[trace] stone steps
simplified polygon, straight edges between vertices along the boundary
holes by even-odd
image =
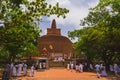
[[[49,61],[49,67],[64,67],[65,68],[66,67],[68,62],[66,60],[63,64],[63,62],[59,62]]]

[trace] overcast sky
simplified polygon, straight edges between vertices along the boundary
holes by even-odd
[[[46,17],[43,18],[44,22],[41,22],[40,28],[42,29],[42,34],[40,35],[45,35],[46,33],[46,29],[51,27],[51,23],[53,19],[55,19],[57,24],[57,28],[61,28],[61,33],[63,36],[67,36],[68,31],[72,31],[76,29],[80,29],[83,27],[78,24],[80,24],[80,20],[87,16],[89,12],[89,8],[93,7],[97,5],[99,0],[47,0],[47,2],[54,5],[56,2],[59,2],[60,7],[63,7],[69,9],[69,13],[67,14],[65,19],[61,18],[63,17],[57,18],[56,16]]]

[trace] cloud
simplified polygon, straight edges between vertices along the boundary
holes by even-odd
[[[76,29],[79,29],[83,27],[78,24],[80,24],[80,20],[84,18],[88,15],[89,11],[88,9],[91,7],[94,7],[98,2],[98,0],[47,0],[49,4],[51,4],[55,5],[56,2],[59,2],[60,7],[63,7],[69,9],[69,13],[67,14],[65,19],[61,18],[63,17],[58,18],[55,16],[51,16],[47,19],[50,21],[53,21],[51,20],[56,19],[57,23],[57,24],[68,25],[69,24],[70,25],[74,25],[75,30]]]
[[[65,19],[64,19],[61,17],[57,18],[57,16],[55,16],[51,15],[53,16],[42,18],[46,21],[51,21],[49,22],[44,22],[41,24],[42,34],[40,35],[45,35],[47,31],[46,29],[51,27],[51,23],[53,19],[56,19],[57,25],[57,27],[61,29],[61,34],[65,36],[68,36],[68,31],[72,31],[76,29],[80,29],[83,27],[81,26],[80,25],[80,20],[84,18],[88,15],[89,11],[89,8],[96,6],[99,0],[47,0],[48,3],[54,5],[58,2],[60,6],[61,7],[69,9],[69,13],[67,14]],[[76,40],[71,40],[74,42],[78,39],[74,39]]]

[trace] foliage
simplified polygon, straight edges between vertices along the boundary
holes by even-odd
[[[78,50],[79,54],[80,56],[82,51],[83,52],[87,55],[88,59],[88,60],[93,61],[98,61],[102,60],[103,61],[107,64],[109,64],[116,61],[119,61],[120,51],[120,42],[119,44],[120,38],[120,22],[119,24],[120,20],[120,0],[100,0],[99,4],[95,7],[90,9],[90,11],[87,17],[82,20],[80,25],[85,26],[83,29],[71,32],[69,32],[69,37],[73,38],[73,40],[76,36],[78,39],[78,40],[75,44],[76,48],[74,49]]]
[[[54,6],[51,5],[46,2],[46,0],[32,0],[34,1],[26,0],[1,0],[0,3],[0,47],[4,48],[3,50],[7,51],[8,55],[9,61],[13,61],[16,59],[14,58],[19,58],[25,56],[30,56],[38,53],[37,46],[37,40],[39,37],[40,31],[38,26],[36,22],[42,21],[41,20],[41,16],[48,16],[56,14],[59,18],[59,16],[63,16],[65,19],[65,14],[69,12],[68,11],[66,8],[60,8],[58,3]],[[6,56],[6,53],[2,53],[5,54]]]
[[[7,50],[1,46],[0,49],[0,61],[3,61],[4,63],[4,60],[8,61],[9,54]]]

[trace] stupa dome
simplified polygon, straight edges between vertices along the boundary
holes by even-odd
[[[68,58],[69,56],[69,59],[72,55],[72,51],[73,49],[72,44],[73,44],[67,37],[63,36],[62,37],[60,30],[61,32],[61,29],[57,29],[56,26],[56,21],[54,20],[53,19],[51,28],[48,28],[47,30],[47,34],[40,37],[38,41],[38,47],[40,54],[44,53],[45,52],[50,55],[51,55],[51,57],[53,52],[54,55],[53,56],[56,57],[65,57],[63,58],[67,57]]]

